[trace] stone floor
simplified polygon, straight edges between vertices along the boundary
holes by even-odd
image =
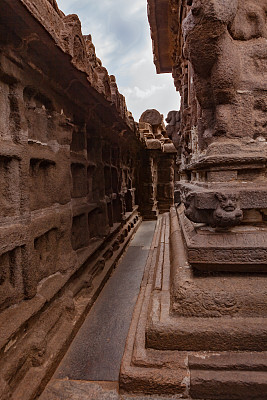
[[[121,361],[134,307],[138,294],[148,254],[155,228],[155,221],[145,221],[141,225],[120,262],[95,303],[61,363],[39,400],[125,400],[136,399],[143,400],[166,399],[166,397],[134,396],[118,394],[118,380]],[[177,395],[167,399],[178,399]]]
[[[118,393],[118,383],[105,381],[97,382],[73,380],[68,380],[52,379],[52,380],[45,390],[39,400],[171,400],[180,399],[176,396],[171,397],[157,396],[150,397],[152,396],[123,395]]]

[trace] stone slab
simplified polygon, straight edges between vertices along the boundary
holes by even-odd
[[[71,379],[101,381],[101,380],[114,381],[118,380],[120,366],[121,360],[134,306],[136,301],[148,253],[148,247],[151,242],[155,226],[155,221],[147,221],[142,223],[127,251],[97,300],[72,344],[56,373],[56,378],[67,378]]]
[[[113,382],[89,382],[85,381],[65,380],[54,380],[48,385],[47,389],[39,399],[40,400],[173,400],[178,398],[175,396],[144,396],[146,395],[135,396],[127,394],[118,394],[118,384]]]
[[[218,400],[245,400],[243,399],[263,400],[267,399],[267,372],[251,371],[236,371],[191,371],[191,381],[190,394],[193,399]]]
[[[255,227],[245,226],[235,227],[228,231],[217,231],[213,228],[203,227],[193,223],[184,215],[183,206],[178,207],[178,214],[179,220],[187,250],[188,256],[188,262],[195,268],[206,271],[226,271],[249,272],[265,272],[267,269],[267,231],[266,227]]]
[[[194,193],[195,197],[195,204],[196,208],[206,210],[214,210],[217,204],[214,195],[215,192],[227,191],[230,192],[234,191],[239,194],[240,208],[243,209],[264,209],[267,205],[266,200],[267,192],[265,184],[259,184],[256,186],[251,183],[235,182],[235,184],[231,182],[227,182],[227,184],[223,183],[216,183],[210,184],[208,188],[194,184],[187,183],[179,186],[184,190]]]

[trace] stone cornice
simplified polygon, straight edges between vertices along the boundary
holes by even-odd
[[[157,73],[171,73],[177,57],[177,55],[181,50],[179,45],[180,41],[181,31],[180,16],[182,8],[182,0],[148,0],[148,17],[150,26],[153,50],[154,58],[154,62],[156,67]]]

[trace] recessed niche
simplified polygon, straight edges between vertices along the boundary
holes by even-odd
[[[72,135],[71,150],[75,152],[79,152],[84,150],[85,148],[86,150],[86,144],[85,131],[84,129],[80,127],[75,127],[77,128],[74,128]]]
[[[86,196],[87,192],[87,178],[86,167],[82,164],[77,163],[73,163],[71,166],[72,180],[72,197],[77,198]]]
[[[105,214],[98,208],[88,214],[88,224],[90,240],[92,238],[100,237],[105,235],[106,222],[105,218]]]
[[[87,157],[89,161],[94,162],[98,161],[102,161],[102,156],[101,141],[98,139],[100,138],[93,137],[92,138],[88,132],[87,133]]]
[[[46,96],[41,93],[36,89],[31,87],[26,87],[24,90],[25,116],[27,121],[28,129],[28,136],[30,139],[39,141],[45,143],[50,140],[54,138],[55,134],[54,124],[53,117],[53,109],[52,102]]]
[[[57,263],[58,261],[58,231],[55,227],[42,235],[38,237],[34,240],[35,262],[36,263],[35,267],[37,275],[37,280],[39,281],[46,277],[50,276],[56,272],[58,267]]]
[[[108,145],[103,145],[102,150],[102,160],[105,162],[109,164],[111,160],[110,161],[111,156],[110,151],[110,146]]]
[[[14,85],[10,85],[9,88],[9,93],[8,97],[9,103],[9,109],[10,113],[9,116],[9,120],[10,130],[14,141],[18,141],[21,128],[21,118],[19,104],[19,100],[18,95],[16,92],[16,86]]]
[[[119,165],[120,157],[120,152],[119,148],[112,148],[111,151],[111,161],[112,165],[117,166]]]
[[[112,193],[112,185],[111,172],[111,168],[109,167],[104,167],[104,171],[105,187],[105,194],[108,195]]]
[[[71,240],[72,246],[74,250],[77,250],[84,247],[88,245],[89,241],[89,235],[88,224],[87,215],[85,214],[81,214],[77,216],[76,215],[73,219],[72,228],[72,235]]]
[[[101,165],[99,167],[99,165],[95,167],[92,178],[92,198],[93,202],[97,202],[105,196],[105,190],[104,175],[104,171]]]
[[[24,263],[23,255],[24,253],[24,246],[20,246],[13,249],[13,250],[3,253],[0,257],[0,311],[11,305],[16,304],[24,298],[24,291],[22,273],[22,266]]]
[[[15,216],[15,215],[19,214],[20,200],[19,174],[19,161],[16,159],[3,156],[0,156],[0,183],[1,187],[0,198],[0,216],[3,217]]]
[[[3,82],[4,81],[0,81],[0,112],[1,116],[0,121],[0,137],[4,138],[6,137],[10,137],[11,135],[9,128],[9,118],[10,112],[9,97],[9,93],[10,89],[8,84]]]
[[[264,177],[264,170],[260,169],[242,169],[237,172],[237,176],[238,180],[247,181],[253,181],[257,179],[257,178]]]
[[[118,179],[118,172],[116,168],[111,168],[111,173],[112,185],[112,189],[113,193],[118,193],[120,191]]]
[[[56,163],[50,160],[34,158],[30,160],[30,172],[29,170],[30,184],[29,192],[30,200],[30,209],[34,210],[50,206],[56,201],[57,195],[58,186],[56,181],[57,179],[57,172]]]

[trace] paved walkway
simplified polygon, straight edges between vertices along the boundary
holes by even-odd
[[[156,224],[156,221],[144,221],[141,225],[120,262],[105,286],[90,312],[49,384],[39,400],[106,400],[131,399],[136,397],[118,395],[118,380],[121,361],[135,303],[137,299],[144,270]],[[139,400],[144,399],[152,399],[152,397],[139,397]]]

